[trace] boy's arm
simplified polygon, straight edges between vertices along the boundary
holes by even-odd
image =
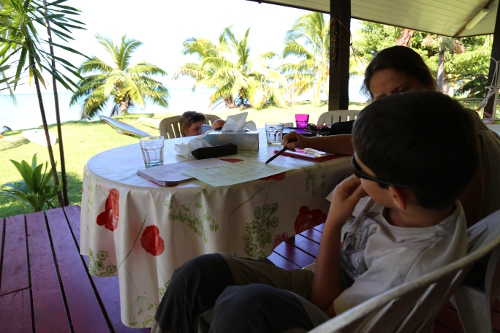
[[[282,144],[290,149],[295,148],[311,148],[322,151],[336,154],[349,155],[354,155],[354,150],[352,144],[352,135],[348,134],[337,135],[322,137],[305,137],[295,132],[291,132],[284,136]]]
[[[313,303],[324,311],[331,317],[335,316],[335,312],[333,306],[333,302],[342,292],[340,276],[341,276],[340,259],[341,235],[341,230],[345,222],[351,215],[359,199],[367,195],[362,186],[359,178],[349,178],[344,181],[335,188],[330,208],[321,239],[319,252],[314,276],[311,300]]]

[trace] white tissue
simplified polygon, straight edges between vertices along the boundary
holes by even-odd
[[[247,112],[244,112],[239,114],[231,116],[228,116],[227,120],[223,127],[222,126],[221,132],[244,132],[245,130],[256,131],[257,129],[256,124],[252,121],[246,121],[246,118],[248,114]]]
[[[175,144],[174,148],[177,154],[186,157],[191,157],[192,155],[192,151],[199,148],[205,147],[209,147],[213,146],[201,137],[196,137],[188,142],[188,144],[180,143],[182,144]]]

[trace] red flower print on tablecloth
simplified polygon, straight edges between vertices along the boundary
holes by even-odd
[[[281,172],[281,173],[266,177],[260,178],[260,180],[269,180],[271,179],[276,181],[280,181],[284,179],[286,175],[286,172]]]
[[[297,234],[320,224],[326,221],[327,215],[322,212],[321,210],[317,209],[310,210],[307,206],[302,206],[299,210],[299,214],[296,219],[294,225],[294,229]]]
[[[222,158],[219,160],[225,161],[231,163],[235,163],[245,161],[241,159],[231,158]]]
[[[154,256],[158,256],[162,254],[165,248],[164,241],[160,236],[159,230],[157,226],[153,225],[146,227],[142,235],[141,240],[141,245],[146,251]]]
[[[116,229],[118,225],[119,213],[119,193],[117,189],[111,188],[105,203],[105,211],[99,214],[97,218],[96,223],[100,226],[104,226],[108,229],[112,231]]]
[[[284,233],[280,235],[276,235],[276,236],[274,241],[273,250],[280,244],[285,241],[289,238],[287,232],[284,232]]]

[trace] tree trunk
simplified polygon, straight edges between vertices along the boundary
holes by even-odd
[[[225,103],[226,107],[227,108],[231,109],[236,107],[236,106],[232,97],[228,98],[224,98]]]
[[[128,109],[128,107],[130,99],[129,95],[127,94],[124,99],[120,102],[120,114],[122,115],[127,113]]]
[[[444,60],[445,50],[443,47],[443,50],[440,50],[439,55],[438,61],[437,78],[437,83],[438,91],[439,91],[443,92],[444,82]]]
[[[40,111],[41,113],[44,130],[46,138],[50,162],[52,169],[53,177],[55,186],[59,186],[59,181],[58,179],[56,166],[52,149],[45,113],[39,81],[37,76],[33,74],[36,88]],[[58,200],[60,207],[64,207],[64,203],[61,192],[60,190],[58,193]],[[33,57],[30,52],[29,59],[30,67],[35,68],[35,63]]]
[[[65,162],[62,131],[60,118],[59,105],[58,95],[57,88],[57,82],[54,76],[52,75],[53,86],[56,117],[58,135],[60,156],[61,169],[62,191],[64,206],[68,206],[69,202],[67,188],[67,180],[65,166]],[[51,31],[49,21],[47,18],[48,14],[46,4],[46,0],[43,0],[45,12],[46,25],[49,41],[52,42]],[[55,65],[53,45],[49,43],[50,51],[52,58],[52,64],[53,70],[55,73]]]

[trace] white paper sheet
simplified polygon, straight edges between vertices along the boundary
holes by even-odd
[[[264,163],[259,161],[243,161],[241,162],[233,163],[217,166],[204,168],[200,168],[188,170],[184,170],[183,173],[195,178],[215,187],[222,186],[228,186],[270,176],[293,169]]]
[[[138,170],[138,175],[142,176],[162,186],[166,186],[189,180],[192,178],[182,173],[183,170],[202,167],[207,168],[219,165],[230,164],[217,158],[208,158],[210,159],[194,160],[178,163],[174,163],[166,164],[150,168]]]

